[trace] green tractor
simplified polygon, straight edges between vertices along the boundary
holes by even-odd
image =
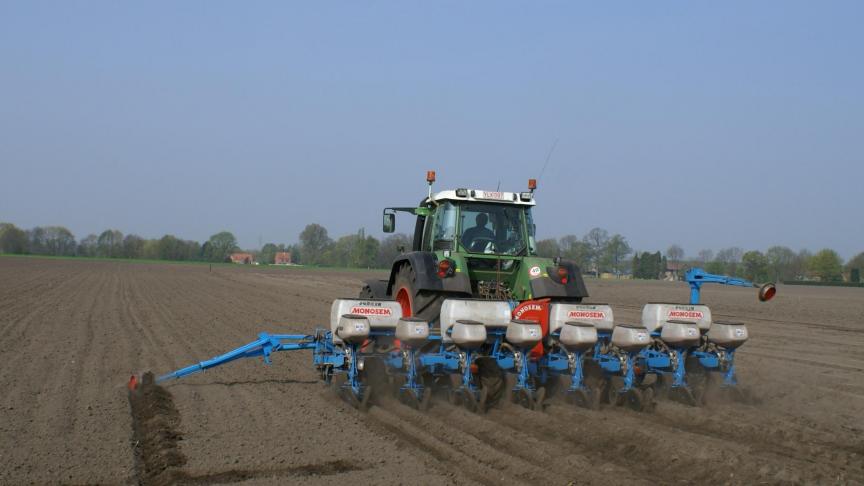
[[[365,281],[359,298],[394,299],[401,304],[403,315],[422,318],[428,322],[436,322],[443,302],[446,298],[467,298],[509,300],[514,307],[514,318],[521,318],[521,313],[551,302],[579,302],[588,295],[580,270],[573,261],[539,257],[536,252],[535,229],[532,216],[536,180],[530,179],[527,192],[502,192],[462,188],[432,193],[435,171],[427,172],[428,194],[417,207],[385,207],[383,214],[383,232],[390,233],[395,231],[396,212],[407,212],[417,217],[411,251],[404,252],[395,259],[388,279]]]

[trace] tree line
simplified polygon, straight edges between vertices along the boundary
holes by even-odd
[[[183,239],[169,234],[157,239],[147,239],[135,234],[125,234],[115,229],[108,229],[99,234],[90,234],[78,241],[70,230],[61,226],[40,227],[24,230],[10,223],[0,223],[0,253],[57,256],[138,259],[180,261],[230,262],[230,255],[241,250],[234,235],[229,230],[216,233],[203,243]],[[391,235],[380,241],[360,230],[356,233],[332,239],[324,227],[317,224],[310,224],[301,232],[299,244],[266,243],[260,250],[248,250],[259,263],[274,264],[277,252],[290,252],[294,263],[321,266],[371,268],[388,267],[394,258],[403,250],[411,247],[411,238],[403,234]]]
[[[804,249],[797,252],[786,246],[772,246],[764,252],[757,250],[746,251],[737,247],[724,248],[716,252],[710,249],[699,250],[696,255],[688,258],[682,248],[676,244],[670,245],[665,252],[633,251],[625,237],[617,234],[610,236],[606,230],[594,228],[581,238],[575,235],[546,239],[537,242],[538,255],[549,257],[558,256],[574,260],[586,274],[610,273],[644,279],[660,279],[669,276],[681,277],[689,268],[700,267],[711,273],[735,276],[758,282],[772,281],[776,282],[815,279],[825,282],[849,281],[857,283],[861,281],[861,273],[864,268],[864,252],[860,253],[845,263],[836,251],[826,248],[814,253]]]
[[[716,251],[704,248],[688,258],[678,244],[671,245],[664,251],[635,251],[623,235],[610,233],[603,228],[594,228],[582,236],[570,235],[536,241],[536,251],[540,256],[565,258],[575,261],[585,273],[597,275],[604,273],[643,279],[661,279],[670,275],[681,276],[690,268],[699,266],[712,273],[736,276],[759,282],[816,279],[823,281],[860,281],[860,274],[864,267],[864,251],[846,262],[833,249],[822,249],[815,254],[805,249],[797,252],[785,246],[772,246],[764,252],[731,247]],[[235,237],[229,230],[216,233],[203,243],[167,235],[157,239],[149,239],[111,229],[76,240],[71,231],[61,226],[36,227],[29,230],[23,230],[9,223],[0,223],[0,253],[187,261],[227,262],[233,252],[240,251]],[[273,264],[277,252],[286,251],[291,253],[293,262],[307,265],[358,268],[389,268],[394,258],[402,251],[410,250],[413,241],[409,235],[394,234],[379,240],[363,231],[332,239],[324,226],[312,223],[303,228],[297,244],[267,243],[259,250],[250,251],[261,264]]]
[[[170,234],[157,239],[147,239],[135,234],[125,234],[115,229],[108,229],[97,235],[91,234],[78,241],[68,229],[60,226],[36,227],[29,230],[23,230],[10,223],[0,223],[0,253],[60,256],[70,256],[162,260],[177,261],[198,261],[221,262],[228,261],[230,254],[238,250],[237,241],[233,234],[227,231],[216,233],[203,243],[182,239]]]

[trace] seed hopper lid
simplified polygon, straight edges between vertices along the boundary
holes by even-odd
[[[596,326],[592,323],[583,321],[568,321],[564,324],[577,327],[582,327],[593,328]]]
[[[465,319],[460,319],[456,321],[456,323],[466,325],[480,325],[480,326],[484,325],[483,323],[475,320]]]
[[[618,327],[630,329],[634,329],[643,330],[647,331],[647,328],[640,324],[621,324],[615,326]]]

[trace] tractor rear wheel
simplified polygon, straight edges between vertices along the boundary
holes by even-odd
[[[402,308],[403,316],[411,316],[421,318],[429,322],[438,319],[442,303],[446,298],[448,294],[425,290],[417,291],[416,274],[411,264],[405,264],[400,267],[394,279],[392,294],[395,300],[399,302]]]
[[[361,290],[358,296],[359,299],[374,299],[374,295],[371,289],[368,285],[364,285]]]

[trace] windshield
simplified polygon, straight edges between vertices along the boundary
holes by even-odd
[[[461,204],[460,219],[460,242],[467,251],[474,253],[513,255],[521,254],[526,248],[523,214],[526,208],[501,204],[475,203]]]

